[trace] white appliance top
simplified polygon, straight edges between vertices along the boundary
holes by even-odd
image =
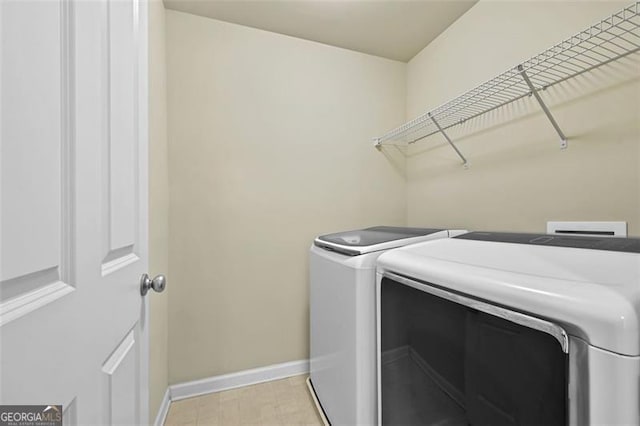
[[[549,235],[472,232],[448,239],[435,240],[389,251],[378,258],[378,273],[390,272],[554,322],[564,328],[568,334],[582,339],[599,348],[625,355],[640,356],[640,239],[599,237],[555,236]]]
[[[363,229],[329,234],[317,237],[314,241],[314,245],[327,250],[333,251],[350,256],[355,256],[377,251],[385,250],[429,239],[424,237],[431,236],[443,239],[449,235],[446,230],[426,228],[418,228],[377,226]]]

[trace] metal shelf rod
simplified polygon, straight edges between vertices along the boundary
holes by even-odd
[[[522,65],[519,65],[517,69],[526,83],[529,87],[533,95],[536,99],[540,105],[545,114],[560,137],[561,141],[560,145],[561,149],[565,149],[567,146],[567,139],[563,132],[539,94],[537,89],[534,86],[528,76]]]
[[[440,126],[438,122],[430,113],[429,117],[440,132],[455,151],[459,157],[463,160],[463,166],[467,167],[468,164],[466,159],[446,133]]]

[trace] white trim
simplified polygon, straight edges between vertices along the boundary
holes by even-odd
[[[171,401],[175,401],[200,395],[232,389],[245,386],[289,377],[309,373],[309,360],[304,360],[292,361],[279,364],[222,375],[199,380],[176,384],[169,386],[170,397]]]
[[[170,389],[171,388],[167,387],[157,414],[155,419],[154,426],[163,426],[165,422],[169,409],[171,401],[170,396]]]

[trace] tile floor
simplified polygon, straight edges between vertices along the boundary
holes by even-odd
[[[231,426],[238,425],[263,425],[267,426],[310,425],[319,426],[323,424],[305,382],[307,375],[302,375],[289,378],[210,394],[178,401],[172,403],[165,422],[165,426],[184,426],[217,425]]]

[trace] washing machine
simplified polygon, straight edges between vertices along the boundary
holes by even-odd
[[[334,425],[371,425],[376,421],[375,314],[375,266],[378,256],[388,250],[410,244],[449,237],[465,232],[435,229],[378,226],[369,228],[323,235],[316,238],[310,250],[310,381],[314,392],[328,421]]]
[[[516,425],[636,425],[640,424],[640,239],[481,232],[472,232],[455,237],[389,251],[378,258],[377,283],[377,362],[378,424]]]

